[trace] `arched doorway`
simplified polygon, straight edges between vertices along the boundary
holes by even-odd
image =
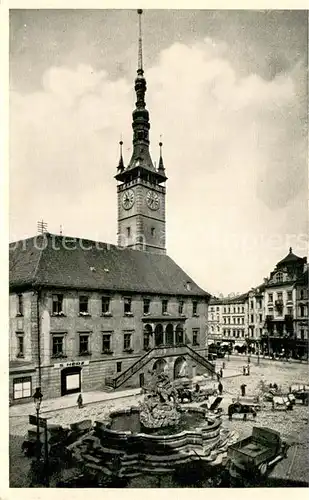
[[[176,342],[175,340],[176,345],[179,345],[184,343],[184,335],[183,326],[181,325],[177,325],[176,328],[175,332]]]
[[[150,345],[151,339],[151,337],[153,333],[152,326],[148,324],[146,324],[144,328],[143,335],[143,349],[145,350],[149,350],[151,347],[151,343]]]
[[[163,345],[164,341],[164,340],[163,326],[160,324],[157,325],[156,325],[154,334],[155,338],[155,346],[158,346]]]
[[[153,371],[154,371],[158,374],[163,372],[167,370],[168,366],[166,360],[163,358],[158,358],[154,363],[153,367]]]
[[[174,379],[176,379],[182,377],[188,376],[188,366],[185,357],[181,356],[176,359],[174,365]]]
[[[61,395],[63,396],[69,394],[76,393],[81,391],[81,367],[66,367],[61,372]]]
[[[174,333],[173,326],[172,324],[168,324],[166,327],[165,334],[165,344],[168,345],[173,345],[174,343]]]

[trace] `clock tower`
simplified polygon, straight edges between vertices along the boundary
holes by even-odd
[[[129,164],[125,167],[122,154],[122,140],[120,144],[120,158],[115,178],[118,182],[117,188],[118,204],[118,245],[155,253],[166,253],[165,242],[165,183],[167,179],[162,156],[162,142],[159,143],[160,149],[160,156],[157,169],[153,164],[149,150],[149,131],[150,127],[149,116],[145,103],[146,83],[144,76],[142,54],[141,18],[142,10],[138,9],[139,21],[138,63],[137,76],[135,80],[136,106],[132,114],[133,120],[132,124],[133,132],[133,151]]]

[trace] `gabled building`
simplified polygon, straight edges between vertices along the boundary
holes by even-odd
[[[138,70],[135,82],[136,106],[133,112],[133,154],[126,167],[122,154],[122,143],[116,176],[118,203],[118,246],[89,240],[48,234],[39,235],[10,245],[10,397],[12,402],[28,401],[38,385],[46,398],[109,387],[144,386],[152,370],[167,370],[172,377],[214,372],[214,367],[206,358],[206,337],[209,294],[200,288],[166,253],[165,234],[165,185],[166,179],[161,142],[158,169],[153,165],[149,150],[149,116],[145,102],[146,82],[143,71],[141,30],[140,29]]]
[[[308,351],[308,328],[305,327],[305,323],[308,322],[308,293],[306,293],[307,258],[298,257],[292,252],[292,248],[290,248],[288,255],[278,263],[265,282],[265,320],[262,343],[263,345],[263,350],[271,354],[276,354],[285,353],[294,357],[303,356],[307,355]],[[303,339],[297,337],[301,335]]]

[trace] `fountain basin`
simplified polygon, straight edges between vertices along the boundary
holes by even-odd
[[[226,455],[227,448],[233,441],[228,431],[222,430],[222,421],[219,417],[208,418],[205,409],[193,407],[180,408],[181,416],[180,422],[177,428],[144,429],[139,422],[139,407],[132,407],[126,410],[111,412],[105,421],[96,421],[94,429],[89,435],[73,445],[72,450],[86,466],[94,471],[102,471],[106,474],[112,474],[116,471],[119,476],[132,476],[147,472],[166,472],[175,470],[177,465],[196,460],[203,460],[209,464],[218,465]]]

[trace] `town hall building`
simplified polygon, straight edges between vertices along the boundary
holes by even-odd
[[[208,304],[210,295],[198,286],[166,253],[165,184],[167,180],[160,142],[160,156],[157,169],[152,161],[149,150],[149,114],[145,105],[146,82],[143,71],[141,30],[140,28],[138,70],[135,82],[136,106],[133,112],[133,153],[128,165],[124,164],[121,141],[119,162],[116,174],[118,205],[118,245],[45,233],[10,244],[10,399],[12,403],[29,401],[36,387],[40,387],[45,399],[77,392],[145,386],[154,371],[166,371],[173,378],[214,372],[214,365],[206,359]],[[140,27],[142,12],[138,10]]]

